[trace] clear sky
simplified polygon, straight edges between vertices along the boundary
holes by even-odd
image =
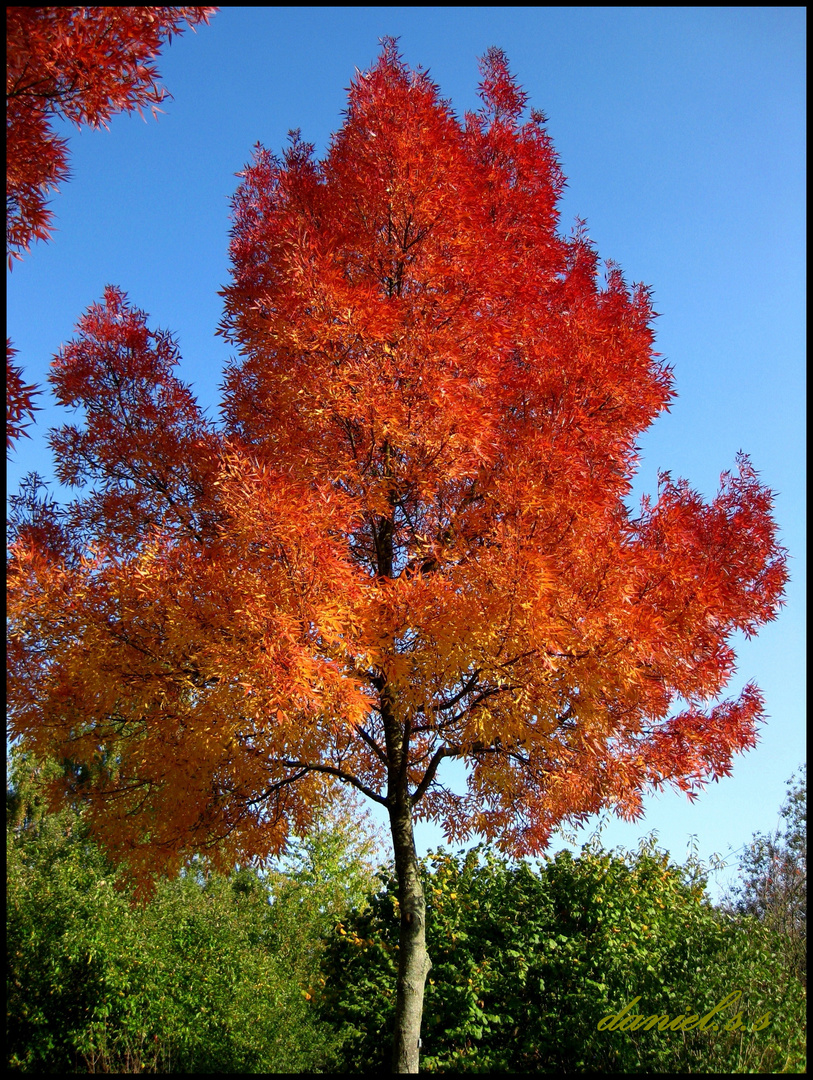
[[[742,448],[777,495],[775,512],[791,559],[787,603],[778,620],[739,649],[739,671],[729,691],[754,678],[764,691],[769,718],[757,749],[735,759],[732,777],[710,786],[694,804],[675,792],[648,798],[645,818],[631,826],[613,822],[604,832],[604,844],[633,846],[650,829],[682,861],[690,834],[696,835],[701,856],[739,849],[755,831],[774,829],[787,778],[804,758],[804,417],[805,9],[800,7],[478,7],[234,7],[221,9],[209,25],[176,39],[158,61],[164,83],[174,97],[159,120],[117,116],[108,131],[70,130],[72,178],[53,200],[57,230],[51,243],[37,244],[8,277],[9,332],[29,381],[44,383],[51,358],[89,304],[101,298],[105,284],[117,284],[157,325],[176,333],[184,359],[181,372],[213,415],[228,346],[213,334],[222,312],[218,291],[228,281],[229,198],[257,140],[278,153],[294,127],[322,153],[341,120],[350,78],[374,62],[382,35],[396,36],[407,63],[425,67],[458,114],[477,107],[478,59],[492,44],[504,50],[533,107],[543,110],[568,183],[561,204],[563,230],[582,217],[601,257],[618,261],[628,281],[643,281],[654,289],[658,349],[674,367],[678,399],[642,440],[642,464],[634,496],[655,491],[657,469],[667,469],[710,497]],[[9,466],[10,489],[30,468],[49,476],[47,425],[64,421],[45,396],[31,440],[21,440]],[[417,836],[421,852],[442,842],[440,831],[421,825]]]

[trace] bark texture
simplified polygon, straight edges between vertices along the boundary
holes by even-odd
[[[396,1024],[393,1054],[393,1073],[415,1073],[419,1072],[420,1032],[425,984],[431,965],[426,947],[425,924],[425,899],[420,877],[414,839],[411,806],[408,798],[398,800],[390,809],[390,819],[395,857],[400,913],[399,958],[396,1007]]]

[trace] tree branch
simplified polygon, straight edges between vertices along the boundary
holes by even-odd
[[[278,762],[288,768],[303,770],[303,774],[310,771],[321,772],[335,777],[354,786],[367,797],[383,806],[388,805],[384,798],[350,774],[332,766],[282,759],[278,759]]]
[[[359,725],[354,725],[357,732],[373,751],[385,767],[388,763],[386,755],[371,736]]]
[[[413,806],[421,799],[432,782],[439,766],[440,762],[446,757],[456,757],[462,752],[462,748],[458,746],[452,747],[445,746],[438,749],[433,756],[421,781],[411,797],[410,801]]]

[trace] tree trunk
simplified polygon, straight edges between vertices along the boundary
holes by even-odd
[[[426,948],[425,929],[425,900],[419,872],[414,840],[411,806],[408,797],[398,799],[390,809],[390,820],[395,858],[400,914],[399,955],[396,1008],[396,1021],[393,1058],[393,1073],[415,1073],[419,1072],[420,1034],[425,983],[431,964]]]

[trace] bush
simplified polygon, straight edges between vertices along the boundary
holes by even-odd
[[[159,883],[153,900],[138,906],[117,870],[87,838],[80,815],[70,808],[49,815],[37,797],[36,766],[18,756],[13,764],[13,790],[8,797],[7,859],[8,863],[7,1063],[11,1069],[27,1072],[301,1072],[330,1070],[335,1063],[340,1039],[333,1027],[320,1021],[310,1001],[320,976],[320,932],[326,918],[332,922],[340,911],[330,909],[331,897],[314,886],[306,893],[312,905],[306,909],[295,879],[276,874],[273,894],[263,876],[244,869],[227,878],[206,873],[204,865],[192,865],[183,877]],[[311,861],[319,862],[317,839]]]
[[[756,935],[750,923],[725,917],[709,904],[696,866],[681,868],[670,864],[667,855],[648,843],[635,855],[585,850],[579,859],[564,851],[536,872],[523,862],[515,865],[483,848],[455,856],[440,851],[423,862],[428,947],[433,966],[427,983],[422,1031],[422,1069],[428,1072],[635,1072],[744,1071],[753,1067],[795,1070],[803,1060],[804,990],[772,954],[770,936]],[[343,1068],[347,1071],[386,1071],[392,1042],[398,922],[395,881],[382,873],[381,886],[367,911],[336,925],[320,1007],[344,1035]],[[739,1031],[601,1030],[599,1022],[639,998],[628,1015],[703,1016],[738,988],[744,995],[719,1013],[720,1027],[737,1019],[750,1030],[766,1012],[772,1015],[766,1029],[746,1035]]]

